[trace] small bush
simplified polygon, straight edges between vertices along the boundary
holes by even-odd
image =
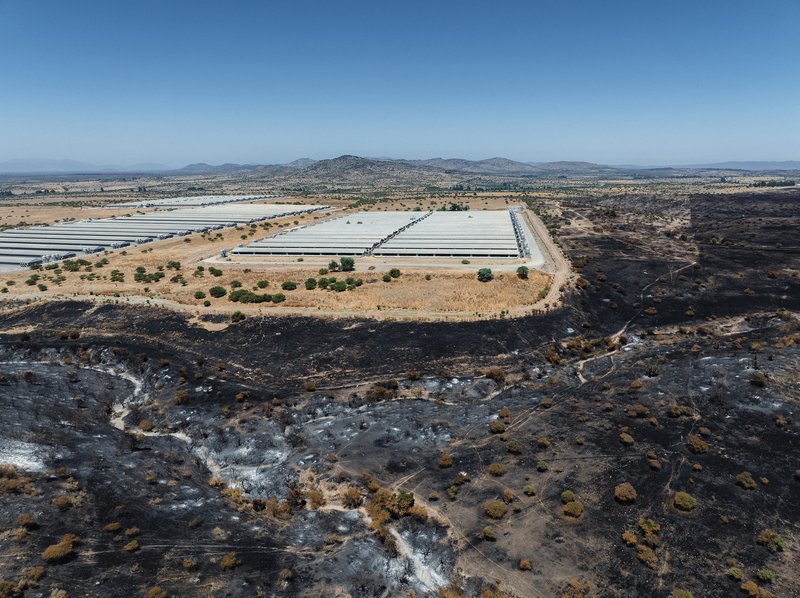
[[[757,536],[756,539],[757,543],[765,546],[772,552],[782,552],[785,548],[785,541],[778,533],[768,528],[764,528]]]
[[[524,266],[519,266],[516,271],[516,274],[518,278],[523,280],[527,280],[529,276],[529,271],[528,267]]]
[[[452,456],[449,452],[445,452],[441,454],[441,455],[438,461],[438,466],[441,468],[448,468],[452,466],[453,462]]]
[[[485,376],[500,385],[505,384],[506,378],[505,372],[500,368],[496,367],[488,370]]]
[[[194,298],[198,300],[207,298],[206,297],[206,294],[202,291],[199,290],[194,293]]]
[[[736,476],[737,484],[744,489],[751,490],[756,488],[757,484],[750,473],[751,472],[743,471]]]
[[[489,429],[492,434],[497,434],[505,432],[507,426],[503,422],[497,419],[491,421],[489,425]]]
[[[487,268],[480,268],[477,273],[477,279],[481,282],[485,283],[491,281],[494,277],[491,269]]]
[[[636,553],[637,559],[650,569],[656,570],[658,562],[658,559],[652,549],[645,545],[640,544],[636,546]]]
[[[286,281],[281,284],[281,286],[282,290],[291,291],[296,289],[298,284],[292,281]]]
[[[220,286],[214,286],[209,289],[209,293],[212,297],[216,298],[220,298],[226,295],[228,291],[224,287]]]
[[[484,507],[484,511],[486,515],[492,519],[498,520],[502,518],[507,512],[507,507],[505,503],[501,501],[496,500],[492,500],[485,503]]]
[[[389,276],[392,278],[399,278],[401,274],[400,270],[396,268],[389,270]]]
[[[138,541],[134,539],[124,545],[123,549],[128,552],[135,552],[139,550],[140,546],[140,545]]]
[[[392,278],[389,274],[386,274],[382,276],[382,278],[383,282],[387,283],[391,282]]]
[[[239,322],[245,319],[245,315],[240,311],[236,311],[232,314],[231,318],[231,322],[235,323]]]
[[[567,489],[561,493],[560,498],[563,504],[566,504],[575,500],[575,493],[571,490]]]
[[[340,495],[341,501],[346,508],[355,509],[361,504],[362,498],[361,494],[358,489],[352,486],[348,486]]]
[[[578,518],[583,514],[584,508],[582,504],[578,501],[572,500],[574,501],[567,502],[563,507],[563,511],[564,515],[574,518]]]
[[[498,477],[502,476],[507,472],[506,468],[502,464],[496,463],[491,463],[488,468],[488,472],[493,476]]]
[[[757,571],[756,576],[759,580],[765,582],[772,583],[774,579],[774,572],[769,569],[764,568]]]
[[[626,504],[635,502],[637,495],[636,491],[630,483],[625,482],[616,486],[614,491],[615,499],[622,504]]]
[[[699,437],[691,434],[688,434],[688,445],[689,449],[692,453],[699,454],[703,454],[707,453],[709,449],[709,445]]]
[[[73,534],[65,534],[58,543],[48,546],[41,555],[42,559],[50,563],[58,563],[63,562],[74,556],[74,544],[78,542],[78,537]]]
[[[673,505],[678,509],[685,512],[692,511],[697,505],[697,501],[694,497],[689,494],[685,492],[677,492],[673,499]]]
[[[236,567],[241,564],[241,562],[234,551],[231,551],[224,555],[219,561],[219,565],[222,570],[230,570]]]
[[[315,278],[307,278],[304,284],[307,291],[308,290],[314,290],[317,286],[317,282]]]
[[[534,486],[529,484],[523,487],[523,493],[527,496],[532,496],[536,495],[536,490]]]
[[[532,565],[531,561],[526,559],[522,559],[519,563],[519,569],[522,571],[531,571],[532,569]]]

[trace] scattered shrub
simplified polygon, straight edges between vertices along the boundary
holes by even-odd
[[[491,433],[496,434],[505,432],[506,428],[505,424],[501,421],[496,419],[491,421],[489,425],[489,429]]]
[[[658,558],[650,547],[641,544],[636,546],[636,553],[637,559],[650,569],[656,570],[658,562]]]
[[[209,293],[212,297],[216,298],[220,298],[226,295],[228,291],[224,287],[220,286],[214,286],[209,289]]]
[[[535,487],[532,485],[528,484],[523,487],[523,493],[527,496],[534,496],[536,493]]]
[[[445,452],[441,454],[441,455],[438,461],[438,466],[441,468],[448,468],[452,466],[453,462],[452,456],[449,452]]]
[[[759,532],[756,538],[757,543],[765,546],[772,552],[782,552],[785,548],[785,541],[778,533],[768,528],[765,528]]]
[[[528,267],[524,266],[519,266],[516,271],[516,274],[518,278],[523,280],[527,280],[529,276],[529,271]]]
[[[342,503],[346,508],[355,509],[361,504],[362,500],[361,494],[358,489],[352,486],[349,486],[341,493],[340,498]]]
[[[673,505],[678,509],[685,512],[691,511],[697,506],[697,501],[694,497],[689,494],[685,492],[677,492],[673,499]]]
[[[575,500],[575,493],[571,490],[567,489],[561,493],[560,498],[563,504],[566,504]]]
[[[688,445],[689,449],[692,453],[699,454],[703,454],[707,453],[709,449],[709,445],[699,437],[689,433],[688,438]]]
[[[62,537],[58,543],[48,546],[41,555],[42,559],[49,563],[53,564],[63,562],[74,556],[74,546],[78,541],[78,537],[73,534],[67,534]]]
[[[488,472],[493,476],[498,477],[502,476],[507,472],[506,468],[502,464],[496,463],[491,463],[488,468]]]
[[[491,281],[494,277],[491,269],[487,268],[480,268],[477,273],[477,279],[481,282],[485,283]]]
[[[578,518],[582,515],[584,508],[581,502],[574,500],[566,503],[563,507],[563,511],[564,515],[574,518]]]
[[[484,511],[486,515],[492,519],[500,520],[507,512],[507,507],[505,503],[501,501],[496,500],[492,500],[485,503],[484,507]]]
[[[626,482],[616,486],[614,491],[615,499],[622,504],[626,504],[634,502],[637,498],[637,494],[631,483]]]
[[[531,571],[532,569],[532,565],[531,561],[526,559],[522,559],[519,563],[519,569],[522,571]]]
[[[128,552],[135,552],[139,550],[140,546],[138,541],[134,539],[124,545],[123,549]]]
[[[242,563],[233,550],[224,555],[220,560],[219,565],[222,570],[230,570],[236,567]]]
[[[737,484],[744,489],[751,490],[756,488],[757,484],[750,473],[751,472],[743,471],[736,476]]]

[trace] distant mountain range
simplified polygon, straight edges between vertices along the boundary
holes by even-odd
[[[61,160],[41,159],[12,159],[0,163],[0,174],[81,174],[127,172],[137,173],[165,171],[170,170],[169,166],[157,163],[139,163],[128,166],[108,165],[99,165],[86,162],[65,159]]]
[[[95,164],[71,160],[17,159],[0,162],[0,174],[11,175],[150,173],[159,173],[168,175],[219,174],[252,172],[267,176],[288,176],[300,172],[310,176],[331,176],[338,172],[352,172],[360,170],[374,174],[397,174],[406,168],[418,173],[422,170],[477,175],[512,176],[609,175],[627,173],[639,173],[643,175],[678,176],[690,170],[719,171],[777,172],[800,171],[800,161],[737,161],[676,166],[638,166],[634,165],[614,166],[575,161],[547,162],[523,162],[497,157],[481,160],[471,160],[455,158],[410,159],[368,158],[346,155],[327,160],[301,158],[285,164],[270,165],[226,163],[218,165],[195,163],[176,169],[160,163],[140,163],[127,166]]]

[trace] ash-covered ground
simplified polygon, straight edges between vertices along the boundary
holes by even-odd
[[[318,320],[307,318],[248,319],[216,332],[188,323],[182,315],[152,308],[78,303],[6,306],[0,322],[0,596],[521,596],[800,596],[800,441],[797,410],[800,399],[800,192],[790,191],[733,196],[588,198],[561,202],[550,221],[558,224],[557,238],[581,274],[576,289],[566,290],[565,307],[542,317],[453,324]]]

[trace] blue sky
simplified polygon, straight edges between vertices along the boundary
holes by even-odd
[[[375,2],[340,0],[333,2],[158,0],[118,1],[0,0],[0,160],[33,157],[122,164],[159,161],[176,167],[190,162],[283,162],[300,157],[324,158],[349,153],[367,156],[484,158],[498,155],[525,161],[582,160],[614,164],[681,164],[730,160],[800,160],[800,3],[796,0],[615,1],[583,0]]]

